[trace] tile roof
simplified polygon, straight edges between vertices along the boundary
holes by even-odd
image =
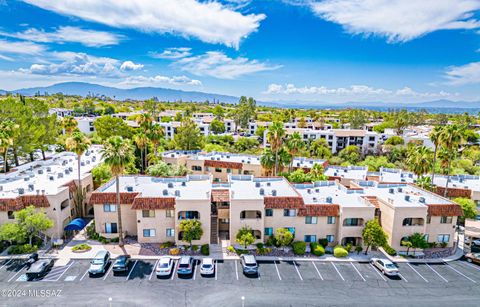
[[[264,202],[265,208],[278,209],[299,209],[304,207],[304,202],[302,197],[292,196],[265,196],[264,198]]]
[[[227,168],[234,169],[242,169],[243,165],[242,163],[237,162],[217,161],[209,160],[205,160],[204,162],[204,166],[209,167]]]
[[[448,187],[447,193],[447,197],[463,197],[470,198],[471,196],[472,191],[469,189],[454,187]],[[444,195],[445,187],[440,186],[436,186],[436,188],[435,193],[436,193],[442,196]]]
[[[230,194],[228,189],[212,189],[211,194],[212,203],[213,202],[229,202],[230,200]]]
[[[456,204],[428,204],[428,215],[433,216],[462,216],[464,215],[463,210],[460,205]]]
[[[50,206],[48,199],[45,195],[23,195],[16,198],[0,199],[0,211],[17,211],[31,205],[35,206],[37,208],[45,208]]]
[[[93,192],[90,198],[90,204],[91,204],[117,203],[116,197],[116,193],[114,192]],[[120,200],[121,204],[132,204],[135,198],[140,193],[136,192],[121,192],[120,195]]]
[[[137,210],[147,210],[168,209],[174,209],[175,205],[175,198],[173,197],[137,197],[133,200],[132,209]]]
[[[340,210],[340,206],[337,204],[315,204],[313,205],[305,205],[305,207],[304,208],[300,208],[298,212],[298,216],[339,216]]]

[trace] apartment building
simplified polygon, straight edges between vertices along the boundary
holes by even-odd
[[[175,133],[176,135],[177,129],[181,126],[181,122],[171,121],[173,122],[161,122],[159,123],[163,128],[165,132],[165,135],[167,139],[174,139]],[[201,119],[196,119],[195,122],[197,125],[200,131],[204,136],[208,136],[210,133],[210,125],[207,123],[203,123]]]
[[[48,114],[49,112],[49,115],[55,114],[58,116],[56,117],[62,118],[67,116],[71,116],[73,115],[73,111],[72,109],[58,108],[50,108]]]
[[[449,177],[442,175],[435,175],[434,179],[434,183],[436,186],[436,190],[438,194],[443,195],[448,182],[447,197],[464,197],[469,198],[476,202],[477,206],[480,207],[480,176],[468,175],[455,175]]]
[[[96,118],[97,117],[75,117],[75,119],[77,122],[77,126],[80,131],[81,132],[85,134],[90,134],[94,132],[95,131],[94,122]]]
[[[54,221],[54,227],[45,233],[50,237],[58,239],[64,236],[64,228],[78,213],[75,208],[74,199],[78,184],[78,164],[76,154],[69,152],[64,152],[53,155],[44,161],[37,161],[21,165],[5,175],[0,175],[0,224],[15,222],[14,213],[32,204],[37,208],[45,210],[48,217]],[[93,190],[93,184],[91,170],[101,162],[100,146],[93,145],[81,158],[81,174],[82,186],[88,200]],[[85,212],[89,212],[91,208],[87,207]]]
[[[339,166],[334,166],[332,165],[325,169],[324,173],[328,178],[329,180],[338,181],[342,184],[349,187],[352,181],[365,180],[367,179],[368,170],[368,166],[345,166],[347,167]]]
[[[367,180],[371,180],[384,183],[415,183],[417,176],[410,172],[399,169],[387,168],[381,167],[379,172],[367,172]]]

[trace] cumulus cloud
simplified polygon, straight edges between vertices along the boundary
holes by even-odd
[[[182,58],[175,62],[183,70],[199,76],[208,76],[223,79],[234,79],[241,76],[258,72],[276,70],[282,66],[273,66],[243,57],[231,58],[222,52],[215,51],[211,51],[201,55]]]
[[[144,65],[140,64],[135,64],[134,62],[130,61],[124,61],[120,67],[120,69],[123,71],[133,71],[138,70],[144,67]]]
[[[471,84],[480,83],[480,62],[474,62],[461,66],[452,66],[448,68],[445,73],[445,78],[449,81],[447,82],[454,85],[458,85]]]
[[[197,38],[208,43],[218,43],[238,48],[240,41],[259,28],[261,22],[266,16],[262,14],[253,14],[245,15],[215,1],[181,0],[144,0],[140,1],[130,0],[105,0],[101,1],[81,0],[23,0],[23,1],[41,8],[65,15],[72,16],[86,20],[100,23],[119,28],[128,28],[150,33],[168,33]]]
[[[141,85],[142,86],[162,84],[181,85],[187,85],[198,86],[202,85],[202,81],[189,78],[186,76],[175,76],[171,77],[158,75],[152,77],[140,76],[132,76],[127,78],[119,84],[124,85],[137,86]]]
[[[57,29],[51,32],[47,32],[42,29],[31,28],[21,32],[14,33],[0,32],[0,35],[7,37],[11,37],[31,41],[45,43],[61,43],[70,42],[79,43],[89,47],[99,47],[118,44],[121,39],[123,39],[123,36],[107,32],[90,30],[79,28],[78,27],[64,26]]]
[[[181,47],[179,48],[168,48],[164,50],[164,51],[160,53],[156,52],[149,52],[149,55],[154,58],[165,59],[177,59],[186,57],[191,55],[191,48]]]
[[[39,55],[47,49],[42,45],[37,44],[30,42],[14,42],[0,39],[0,54],[4,58],[11,58],[6,56],[2,54],[10,54],[31,55]]]
[[[291,83],[286,85],[274,84],[270,84],[263,93],[269,95],[281,94],[286,95],[304,95],[323,96],[321,95],[330,96],[351,96],[374,97],[392,97],[435,98],[444,98],[458,95],[449,92],[441,91],[436,93],[426,92],[418,92],[409,87],[405,87],[400,89],[394,90],[373,87],[365,85],[352,85],[348,87],[331,88],[323,86],[310,86],[298,87]]]
[[[480,21],[474,17],[473,12],[480,9],[480,1],[476,0],[427,0],[417,1],[395,0],[325,0],[323,1],[305,1],[318,16],[324,19],[342,25],[349,33],[372,35],[386,37],[389,42],[405,42],[438,30],[461,29],[471,29],[480,28]]]

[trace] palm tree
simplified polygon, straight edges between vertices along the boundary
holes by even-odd
[[[431,179],[432,185],[434,182],[435,170],[437,154],[437,151],[440,144],[440,136],[442,132],[443,128],[443,126],[435,126],[430,134],[430,139],[434,145],[434,149],[432,165],[431,172]]]
[[[291,161],[289,167],[289,172],[291,172],[292,171],[293,161],[295,157],[298,153],[305,145],[305,144],[299,132],[294,132],[293,134],[288,137],[286,141],[286,145],[288,152],[291,156]]]
[[[74,117],[72,116],[66,116],[62,118],[61,122],[61,126],[64,130],[64,131],[67,135],[71,135],[76,128],[77,128],[78,124]]]
[[[140,151],[141,159],[141,170],[143,174],[145,169],[146,169],[146,165],[145,161],[146,159],[146,155],[144,158],[144,151],[148,144],[148,139],[146,135],[144,133],[140,132],[135,135],[134,136],[134,141],[136,145]]]
[[[108,139],[104,145],[104,147],[102,150],[102,155],[105,164],[109,166],[112,174],[115,178],[116,184],[116,201],[118,222],[119,242],[119,246],[123,247],[124,243],[122,222],[121,213],[120,194],[119,177],[124,171],[128,164],[130,164],[134,159],[133,151],[131,144],[120,136],[113,136]]]
[[[85,215],[84,208],[84,193],[82,188],[81,175],[81,158],[84,152],[88,150],[90,144],[90,140],[82,133],[77,131],[73,133],[70,137],[67,138],[65,143],[67,150],[73,152],[77,155],[78,189],[77,194],[77,198],[78,214],[83,217]]]
[[[431,177],[425,176],[420,176],[415,182],[415,184],[421,188],[426,190],[430,190],[431,191],[433,187],[431,179]]]
[[[148,137],[154,146],[154,156],[157,156],[158,152],[158,146],[164,134],[164,129],[158,124],[153,124],[150,128],[150,130],[147,136],[149,136]]]
[[[425,146],[414,146],[409,149],[407,155],[407,164],[412,172],[418,176],[422,176],[430,170],[432,157],[432,151]]]
[[[460,146],[464,140],[464,136],[463,129],[457,125],[449,125],[445,127],[440,135],[440,142],[446,151],[447,155],[448,162],[447,171],[447,181],[445,187],[444,193],[444,197],[448,196],[447,195],[448,185],[450,177],[451,168],[451,164],[453,160],[457,154]]]
[[[8,166],[7,155],[9,147],[13,145],[14,139],[14,137],[16,133],[20,126],[11,121],[5,121],[0,123],[0,152],[3,156],[4,168],[4,174],[6,174],[8,170]]]
[[[270,148],[265,148],[263,153],[260,158],[260,162],[262,167],[266,170],[266,175],[270,175],[275,165],[275,156]]]
[[[293,158],[288,152],[285,147],[282,147],[278,153],[278,160],[277,165],[280,171],[283,172],[285,167],[291,165]]]
[[[270,144],[270,146],[275,155],[275,161],[274,176],[276,176],[278,171],[278,154],[282,146],[283,142],[283,138],[285,135],[285,130],[282,123],[280,122],[275,122],[268,128],[267,135],[267,139]]]

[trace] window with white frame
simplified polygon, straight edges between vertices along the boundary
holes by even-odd
[[[334,216],[328,216],[327,219],[327,224],[335,224],[336,222],[336,217]]]
[[[448,243],[450,238],[450,235],[448,234],[441,234],[437,236],[437,242],[440,243]]]
[[[273,228],[269,227],[267,228],[265,228],[264,231],[265,236],[269,236],[273,235]]]
[[[144,229],[143,232],[143,236],[146,237],[155,237],[155,229]]]
[[[306,243],[315,242],[317,241],[316,236],[317,235],[305,235],[304,238],[304,240]]]
[[[116,233],[118,232],[117,227],[117,223],[105,223],[105,233]]]
[[[294,209],[284,209],[284,216],[287,217],[295,217],[296,215],[296,210]]]
[[[103,207],[104,212],[116,212],[116,205],[114,204],[104,204]]]
[[[443,224],[451,224],[453,220],[453,217],[451,216],[441,216],[440,223]]]
[[[317,224],[317,220],[319,219],[315,216],[306,216],[305,219],[305,223],[308,224]]]
[[[169,218],[173,217],[174,215],[174,210],[170,209],[166,210],[166,217]]]
[[[326,238],[329,243],[335,242],[334,241],[335,238],[334,235],[327,235]]]
[[[169,237],[173,237],[175,236],[175,232],[173,228],[167,228],[166,231],[166,236]]]
[[[267,208],[269,209],[265,209],[265,216],[269,216],[269,217],[273,216],[273,209]]]
[[[142,210],[142,217],[145,218],[151,218],[155,217],[155,210]]]

